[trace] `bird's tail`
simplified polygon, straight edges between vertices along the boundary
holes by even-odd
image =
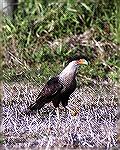
[[[39,104],[35,102],[36,103],[31,104],[29,107],[29,108],[31,111],[36,110],[37,110],[41,109],[44,105],[44,103],[39,103]]]
[[[26,115],[30,116],[30,114],[32,114],[36,113],[36,110],[40,110],[45,104],[44,102],[39,103],[41,102],[38,103],[37,101],[35,102],[29,106],[28,105],[27,109],[23,110],[22,113],[23,115],[27,114]]]
[[[28,115],[33,114],[36,112],[34,111],[41,109],[44,105],[44,103],[38,104],[36,102],[32,104],[26,109],[28,110],[24,111],[24,114]]]

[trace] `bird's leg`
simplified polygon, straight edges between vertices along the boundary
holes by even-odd
[[[59,110],[58,106],[56,109],[57,119],[60,120]]]
[[[64,107],[71,112],[73,116],[76,116],[77,115],[77,111],[73,111],[70,107],[66,106]]]

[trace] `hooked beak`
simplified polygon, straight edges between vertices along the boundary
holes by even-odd
[[[88,65],[88,63],[85,59],[81,59],[77,61],[77,64],[81,64],[79,65],[83,64]]]

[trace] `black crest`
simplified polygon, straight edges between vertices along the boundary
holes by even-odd
[[[69,63],[72,61],[82,59],[88,60],[88,58],[86,56],[82,55],[73,55],[75,56],[70,56],[67,60],[68,64]]]

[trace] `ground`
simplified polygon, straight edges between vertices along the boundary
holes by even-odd
[[[11,84],[3,83],[3,110],[2,117],[3,115],[2,125],[3,141],[4,145],[4,149],[40,149],[57,149],[55,148],[64,149],[115,149],[113,148],[120,149],[120,140],[119,121],[119,117],[120,109],[118,103],[119,98],[117,88],[115,85],[111,85],[105,82],[98,83],[91,85],[82,85],[78,88],[75,91],[70,97],[68,106],[77,111],[77,115],[73,116],[70,112],[65,112],[64,108],[60,105],[60,120],[58,120],[55,112],[52,103],[47,104],[38,112],[33,113],[29,116],[25,114],[25,111],[30,104],[35,101],[35,99],[42,86],[36,86],[31,83],[16,83]]]
[[[120,97],[120,25],[120,12],[119,1],[109,1],[105,0],[91,1],[75,1],[71,0],[67,1],[52,1],[38,0],[34,1],[28,0],[27,1],[19,0],[19,4],[17,9],[14,13],[12,18],[7,16],[4,14],[2,21],[2,25],[0,28],[2,47],[1,45],[0,54],[1,58],[0,61],[1,71],[0,78],[3,85],[1,86],[3,91],[2,98],[2,117],[0,137],[0,149],[47,149],[96,149],[120,149]],[[47,104],[38,112],[34,113],[29,116],[25,114],[25,112],[30,104],[34,102],[45,81],[60,72],[66,65],[70,56],[78,55],[87,58],[89,65],[80,67],[77,75],[79,76],[78,87],[69,99],[69,107],[78,111],[75,117],[70,112],[66,112],[60,105],[60,120],[57,120],[53,105],[51,103]],[[114,84],[119,84],[118,86]]]

